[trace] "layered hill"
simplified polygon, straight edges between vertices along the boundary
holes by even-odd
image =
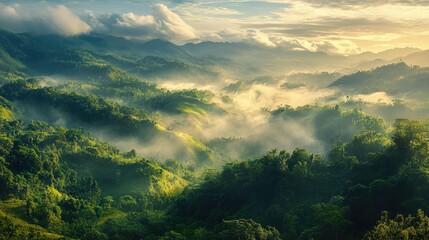
[[[23,115],[27,120],[36,119],[66,127],[77,128],[81,127],[104,139],[109,139],[123,149],[128,151],[134,148],[140,153],[147,153],[149,157],[160,159],[175,158],[185,162],[204,165],[213,163],[214,159],[208,148],[198,139],[188,134],[164,125],[157,115],[175,115],[194,116],[193,112],[218,112],[222,110],[212,103],[210,93],[196,90],[180,91],[167,91],[132,74],[133,71],[114,61],[105,59],[107,55],[102,51],[97,51],[95,38],[101,41],[119,51],[120,44],[126,44],[128,40],[102,36],[71,38],[64,38],[57,36],[34,36],[23,34],[15,34],[2,31],[0,35],[0,45],[3,54],[1,83],[5,84],[2,88],[2,95],[19,105]],[[166,62],[164,58],[144,55],[150,53],[143,53],[129,63],[128,67],[140,68],[155,72],[169,72],[165,69],[159,69],[159,61]],[[153,41],[145,44],[152,45],[145,48],[154,50],[151,46],[169,43]],[[125,50],[119,57],[123,61],[128,54]],[[137,60],[143,55],[145,64]],[[165,53],[169,52],[160,45],[159,50],[164,49]],[[39,79],[25,80],[35,76]],[[176,60],[168,62],[174,64]],[[176,45],[169,44],[170,48]],[[131,42],[136,46],[137,42]],[[179,64],[179,68],[185,67]]]

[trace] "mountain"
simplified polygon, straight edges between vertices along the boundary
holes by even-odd
[[[412,67],[403,62],[386,65],[367,71],[363,71],[341,77],[330,85],[330,87],[337,87],[342,89],[346,93],[360,93],[365,94],[377,92],[385,92],[393,94],[409,93],[418,94],[418,93],[426,90],[425,86],[427,86],[425,78],[429,73],[428,68],[421,68],[416,66]]]
[[[258,45],[241,42],[236,42],[232,43],[226,42],[203,42],[195,44],[187,44],[183,46],[189,53],[202,57],[214,59],[219,64],[225,68],[236,77],[240,79],[250,78],[249,73],[253,73],[259,75],[272,75],[272,73],[282,73],[292,71],[334,71],[341,68],[347,60],[347,57],[330,55],[323,52],[295,51],[280,47],[271,48]]]
[[[402,57],[404,57],[413,53],[419,52],[422,50],[418,48],[406,47],[404,48],[396,48],[390,49],[375,53],[373,52],[364,52],[357,55],[351,56],[350,57],[355,59],[355,61],[370,61],[374,59],[391,60],[396,59]]]
[[[342,105],[348,108],[354,109],[359,108],[370,114],[380,116],[389,122],[393,122],[397,119],[406,116],[412,118],[420,119],[428,117],[427,110],[429,99],[427,93],[429,90],[428,86],[429,73],[429,69],[416,66],[410,66],[403,62],[399,62],[382,66],[371,70],[358,72],[350,75],[346,75],[340,78],[329,86],[330,89],[337,89],[339,97],[343,99]]]
[[[415,65],[412,60],[408,61],[407,56],[424,52],[420,49],[407,47],[409,48],[398,48],[390,49],[380,52],[376,53],[370,52],[365,52],[357,55],[349,56],[350,59],[353,60],[351,64],[353,66],[348,66],[342,69],[338,70],[343,73],[348,74],[352,73],[356,71],[365,71],[376,68],[381,66],[400,62],[404,61],[409,64]],[[422,64],[416,64],[419,65],[425,66]]]
[[[404,61],[412,65],[416,65],[424,67],[429,67],[428,58],[429,60],[429,50],[425,50],[425,51],[416,52],[404,57],[403,60]]]
[[[81,127],[99,137],[108,139],[122,149],[130,150],[130,145],[135,146],[138,152],[154,158],[161,159],[173,158],[190,163],[213,164],[214,159],[208,147],[195,137],[164,125],[161,120],[153,121],[155,115],[163,114],[167,115],[172,114],[194,117],[194,112],[218,112],[222,110],[211,102],[210,94],[201,94],[197,90],[172,92],[157,87],[156,84],[147,82],[132,74],[133,70],[122,70],[123,65],[103,60],[104,53],[98,51],[94,52],[79,48],[70,43],[69,49],[61,46],[75,41],[75,39],[57,37],[58,43],[53,43],[48,47],[42,43],[53,41],[54,36],[39,37],[1,32],[0,37],[0,46],[4,46],[3,56],[8,68],[2,71],[6,77],[2,80],[2,95],[20,106],[26,120],[41,120],[64,127],[77,128]],[[188,63],[176,64],[175,60],[170,62],[161,57],[146,57],[141,60],[136,60],[136,66],[144,67],[147,72],[165,72],[157,77],[175,74],[180,71],[186,75],[186,70],[179,70],[176,66],[193,71]],[[18,82],[6,72],[12,68],[17,71],[23,71],[26,76]],[[152,41],[145,47],[150,47],[157,44],[176,46],[166,42]],[[167,143],[171,144],[168,151],[154,145]],[[37,80],[28,76],[41,76],[49,78]],[[160,69],[160,63],[167,65],[164,69]],[[118,59],[125,59],[125,55],[118,55]],[[127,107],[117,104],[118,99]],[[123,41],[114,37],[115,43]]]
[[[166,57],[176,59],[189,60],[193,59],[191,55],[178,46],[168,41],[164,40],[156,39],[145,42],[136,40],[133,40],[102,34],[91,33],[91,34],[82,35],[74,37],[65,37],[54,35],[34,36],[34,38],[42,44],[47,46],[52,45],[59,45],[66,48],[83,49],[94,52],[111,53],[124,54],[130,56],[153,56]]]
[[[82,48],[90,50],[94,50],[105,52],[111,52],[130,55],[131,56],[150,56],[165,57],[173,59],[187,60],[188,61],[193,60],[193,56],[192,56],[180,47],[168,41],[159,39],[155,39],[145,42],[134,40],[130,40],[123,38],[100,34],[90,34],[88,35],[84,35],[74,38],[60,39],[60,41],[65,41],[67,46],[73,45],[77,48]]]
[[[228,56],[234,55],[241,52],[246,51],[252,48],[249,44],[234,42],[202,42],[200,43],[188,43],[182,46],[182,48],[196,56],[213,56],[220,57],[225,54]]]
[[[386,59],[387,60],[394,59],[407,56],[408,55],[422,51],[422,50],[418,48],[407,47],[405,48],[397,48],[385,50],[376,54],[377,57],[376,58]]]
[[[40,87],[37,82],[22,82],[3,85],[0,89],[0,95],[17,104],[20,108],[24,119],[28,121],[35,120],[39,120],[69,128],[82,128],[90,132],[99,137],[107,139],[119,146],[126,147],[129,151],[132,145],[139,152],[158,159],[175,158],[181,161],[191,162],[204,165],[211,164],[215,160],[205,145],[195,138],[184,133],[167,129],[160,123],[150,119],[149,115],[143,111],[118,105],[97,97],[91,96],[87,96]],[[161,151],[163,146],[154,146],[154,144],[164,144],[169,143],[169,150]]]
[[[421,239],[427,236],[429,218],[423,211],[429,212],[429,123],[427,119],[429,110],[429,68],[410,65],[402,60],[424,61],[427,51],[409,48],[350,56],[263,46],[243,42],[233,43],[206,42],[181,46],[162,40],[144,42],[99,34],[90,34],[72,37],[49,35],[16,34],[0,30],[0,239],[62,239],[105,240],[109,239],[200,240],[258,239],[265,240],[296,239],[402,239],[405,235],[411,239]],[[347,69],[347,75],[333,70]]]
[[[186,60],[192,59],[192,56],[180,47],[168,41],[157,39],[156,39],[143,43],[140,47],[144,54],[153,56],[157,56],[173,58],[179,59]]]
[[[336,71],[348,73],[359,70],[373,68],[402,59],[406,60],[405,57],[413,53],[418,54],[422,50],[417,48],[401,48],[389,49],[378,53],[366,52],[357,55],[343,56],[336,56],[327,54],[323,52],[294,51],[279,47],[270,48],[242,42],[202,42],[200,43],[190,43],[183,46],[184,49],[195,56],[206,57],[210,57],[216,59],[221,63],[223,60],[227,66],[229,59],[236,63],[239,62],[246,63],[247,67],[255,71],[264,72],[261,74],[268,74],[267,69],[278,72],[280,69],[284,71],[288,70],[321,72],[326,71]]]

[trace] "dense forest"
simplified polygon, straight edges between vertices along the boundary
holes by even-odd
[[[89,35],[70,38],[50,35],[37,36],[0,31],[0,239],[218,239],[369,239],[427,239],[429,232],[429,168],[429,132],[427,86],[429,68],[409,65],[402,61],[348,74],[336,72],[294,73],[284,78],[264,74],[227,81],[223,79],[228,71],[231,76],[247,70],[234,58],[216,58],[215,42],[178,46],[167,41],[155,40],[144,43],[106,35]],[[188,78],[194,84],[217,83],[215,88],[169,88],[167,79],[177,85]],[[294,103],[296,94],[300,99],[303,94],[321,95],[312,102]],[[245,55],[249,47],[225,43],[225,50],[232,46]],[[389,95],[376,95],[376,101],[365,101],[372,93],[381,93]],[[275,98],[282,93],[288,98]]]

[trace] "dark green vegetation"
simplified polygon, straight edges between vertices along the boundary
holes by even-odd
[[[188,181],[162,168],[159,163],[147,160],[136,156],[135,151],[124,153],[104,142],[100,142],[82,131],[55,127],[42,122],[33,122],[26,124],[19,120],[9,120],[1,119],[0,124],[1,132],[0,167],[1,197],[5,200],[0,203],[2,237],[8,239],[21,239],[34,237],[33,232],[42,239],[47,238],[59,238],[63,236],[92,239],[105,236],[99,232],[106,221],[125,216],[125,212],[135,209],[142,212],[162,209],[171,202],[171,198],[181,192],[188,183]]]
[[[167,90],[148,80],[194,77],[193,81],[217,82],[223,73],[217,68],[233,60],[203,56],[217,53],[219,46],[226,46],[237,51],[250,47],[231,44],[209,43],[179,47],[168,42],[156,40],[145,43],[100,35],[92,35],[69,38],[54,36],[36,36],[0,32],[0,239],[304,239],[423,239],[428,235],[429,187],[429,123],[424,120],[394,119],[407,116],[407,104],[396,99],[394,104],[374,107],[373,112],[391,121],[367,114],[371,106],[363,101],[351,98],[325,106],[309,105],[293,108],[282,103],[281,107],[250,112],[257,115],[241,119],[227,118],[239,114],[234,95],[262,86],[267,89],[277,87],[286,92],[311,86],[315,89],[323,88],[330,84],[331,88],[340,89],[339,95],[384,92],[395,97],[416,100],[416,106],[408,113],[425,112],[428,69],[399,63],[340,77],[338,73],[300,73],[289,75],[286,83],[276,77],[262,75],[225,83],[220,94],[206,90]],[[204,127],[229,125],[242,127],[247,134],[218,136],[215,128]],[[397,110],[395,117],[385,117],[380,108]],[[264,120],[253,128],[247,128],[247,121],[256,121],[260,118]],[[315,56],[324,57],[323,53],[309,53],[304,60]],[[263,94],[256,91],[257,98]]]
[[[184,237],[195,239],[232,239],[227,236],[248,236],[242,239],[275,239],[282,238],[353,239],[360,238],[374,225],[382,211],[407,214],[415,213],[419,208],[428,211],[426,182],[429,181],[427,161],[429,157],[428,128],[427,123],[405,120],[397,120],[390,138],[382,132],[364,131],[356,135],[348,142],[334,145],[326,159],[298,148],[292,153],[274,150],[262,157],[253,160],[228,164],[218,173],[210,171],[205,173],[202,182],[181,192],[190,181],[195,183],[192,169],[184,167],[176,161],[168,161],[162,164],[140,158],[134,152],[122,153],[108,144],[95,140],[80,130],[71,130],[56,127],[40,122],[32,122],[27,125],[5,113],[9,120],[1,119],[1,147],[2,225],[4,236],[19,239],[34,236],[45,238],[58,238],[62,236],[92,239],[103,239],[109,237],[117,239],[142,238],[152,239],[165,234],[161,239],[180,239]],[[393,234],[398,234],[397,225],[382,219]],[[384,239],[376,237],[380,228],[378,224],[368,235],[373,239]],[[7,101],[3,100],[3,110],[11,112]]]
[[[297,149],[291,153],[275,150],[262,157],[255,160],[226,165],[221,173],[208,177],[204,183],[193,189],[189,189],[176,204],[173,214],[180,219],[187,218],[189,224],[196,222],[205,226],[211,226],[225,219],[250,218],[263,224],[274,226],[285,239],[359,239],[378,219],[381,211],[388,211],[392,213],[414,214],[418,209],[428,210],[427,182],[429,181],[428,168],[429,149],[428,140],[428,124],[406,120],[398,120],[390,138],[374,131],[365,131],[358,134],[349,143],[340,143],[332,147],[326,160],[303,149]],[[388,226],[386,231],[398,231],[387,229],[394,226]],[[389,239],[381,237],[370,239]],[[426,224],[425,229],[419,231],[428,231]]]

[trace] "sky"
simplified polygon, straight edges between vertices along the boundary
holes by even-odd
[[[429,48],[429,0],[395,0],[391,1],[371,0],[266,0],[253,1],[245,0],[223,1],[199,0],[89,0],[85,1],[73,0],[0,0],[0,29],[16,32],[27,32],[37,34],[58,34],[68,36],[92,33],[101,33],[130,38],[146,40],[157,38],[171,41],[177,44],[206,41],[248,42],[270,48],[285,48],[302,51],[323,51],[333,54],[351,55],[367,51],[377,52],[393,48],[406,47]]]

